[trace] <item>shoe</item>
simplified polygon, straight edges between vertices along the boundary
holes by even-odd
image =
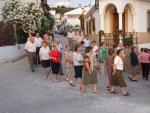
[[[67,79],[66,77],[66,81],[69,81],[68,77]]]
[[[132,81],[132,80],[131,76],[128,76],[128,79]]]
[[[65,73],[61,73],[59,74],[63,76],[64,74]]]
[[[56,79],[52,80],[55,82],[58,82],[58,80]]]
[[[35,72],[35,70],[32,70],[32,72]]]
[[[118,94],[118,93],[114,91],[110,91],[111,94]]]
[[[71,80],[68,82],[71,84],[74,82]]]
[[[130,96],[130,94],[128,93],[124,94],[122,95],[124,96]]]
[[[71,83],[70,85],[73,87],[75,87],[75,85]]]
[[[83,94],[87,93],[87,91],[83,89],[80,89],[81,93],[85,93]]]
[[[107,90],[110,91],[112,89],[108,86],[107,85]]]
[[[134,80],[129,76],[128,75],[129,80],[134,82],[138,82],[138,80]]]
[[[138,82],[138,80],[131,80],[134,82]]]

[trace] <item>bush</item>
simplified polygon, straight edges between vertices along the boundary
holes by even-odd
[[[16,43],[15,34],[14,36],[15,32],[14,34],[13,22],[9,21],[5,23],[4,22],[0,22],[0,46],[2,46],[15,45]],[[21,28],[20,29],[19,25],[17,25],[17,35],[18,39],[17,37],[17,43],[21,44],[19,43],[25,43],[26,39],[25,34]]]

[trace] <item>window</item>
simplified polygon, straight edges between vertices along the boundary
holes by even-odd
[[[94,33],[95,31],[95,18],[92,19],[92,25]]]
[[[150,32],[150,11],[148,11],[147,16],[147,20],[148,26],[147,31]]]

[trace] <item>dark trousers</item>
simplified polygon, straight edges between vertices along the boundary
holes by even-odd
[[[40,63],[40,59],[39,55],[40,47],[38,47],[36,48],[36,52],[35,65],[41,64]]]
[[[35,58],[36,54],[35,52],[27,52],[28,59],[30,64],[31,71],[34,71]]]
[[[144,79],[148,80],[148,77],[150,69],[150,63],[141,63],[142,70],[143,78],[146,78]]]
[[[51,62],[52,73],[55,74],[59,74],[60,67],[60,63],[57,63]]]

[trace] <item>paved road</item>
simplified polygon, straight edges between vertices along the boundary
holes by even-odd
[[[127,74],[124,74],[128,85],[128,89],[131,94],[131,97],[122,97],[120,93],[120,89],[118,87],[118,95],[112,95],[106,90],[105,86],[106,82],[106,78],[99,75],[98,74],[99,82],[98,86],[101,92],[100,96],[93,95],[91,92],[91,87],[88,87],[88,94],[83,94],[79,92],[79,87],[71,88],[68,84],[64,79],[64,76],[61,76],[61,81],[57,83],[53,83],[50,79],[45,81],[45,76],[43,75],[40,67],[37,68],[35,73],[31,73],[29,70],[29,66],[27,58],[21,60],[14,63],[0,65],[0,113],[150,113],[150,81],[146,81],[141,79],[141,75],[138,76],[139,82],[135,83],[131,83],[127,78]]]

